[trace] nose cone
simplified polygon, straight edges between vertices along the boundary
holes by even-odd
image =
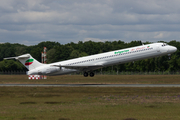
[[[178,48],[174,47],[172,48],[175,53],[177,50],[177,49]]]
[[[177,51],[177,48],[173,46],[170,47],[170,52],[173,53]]]

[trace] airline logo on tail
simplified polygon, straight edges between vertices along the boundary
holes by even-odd
[[[32,64],[34,60],[35,59],[28,59],[25,63],[26,66],[28,66]]]

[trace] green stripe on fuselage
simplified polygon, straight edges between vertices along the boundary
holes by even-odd
[[[129,50],[124,50],[122,51],[114,52],[114,54],[120,54],[125,52],[129,52]]]

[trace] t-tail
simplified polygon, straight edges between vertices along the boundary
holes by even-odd
[[[28,70],[32,70],[36,68],[45,65],[39,62],[35,59],[29,54],[25,54],[17,57],[13,57],[5,58],[3,59],[15,59],[20,61]]]

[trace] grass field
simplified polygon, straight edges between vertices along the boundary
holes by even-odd
[[[180,75],[99,75],[92,77],[84,77],[81,75],[72,75],[54,76],[49,76],[48,75],[47,80],[29,80],[27,75],[0,75],[0,84],[11,83],[21,83],[26,84],[30,83],[37,84],[78,84],[82,83],[91,84],[129,84],[180,84]]]
[[[105,87],[39,87],[0,87],[0,119],[5,120],[180,120],[180,88],[172,87],[174,88],[141,88]],[[26,76],[8,76],[0,75],[0,83],[34,83],[38,84],[41,83],[46,84],[53,83],[51,84],[82,83],[102,83],[133,84],[179,84],[179,76],[177,75],[137,75],[130,76],[126,75],[122,76],[96,76],[92,78],[85,78],[82,76],[62,76],[50,77],[46,80],[28,80]]]
[[[180,120],[180,88],[117,88],[103,88],[67,87],[37,87],[0,87],[0,119],[11,120],[29,120],[33,119],[40,120],[38,119],[47,120],[85,120],[107,120],[111,119],[124,120]]]

